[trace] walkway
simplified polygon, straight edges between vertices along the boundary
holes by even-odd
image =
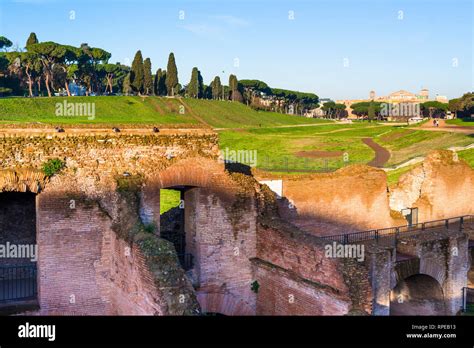
[[[371,138],[363,138],[362,141],[368,146],[374,150],[375,154],[375,156],[367,165],[374,167],[381,168],[387,163],[390,158],[391,155],[389,151],[385,148],[378,144]]]

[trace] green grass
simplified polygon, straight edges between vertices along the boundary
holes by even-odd
[[[473,126],[474,128],[474,118],[455,118],[457,119],[447,120],[446,119],[446,123],[449,124],[460,126]]]
[[[387,182],[389,186],[395,185],[398,181],[401,175],[410,171],[416,167],[420,165],[421,164],[413,164],[415,165],[407,166],[398,169],[387,172]]]
[[[326,121],[270,112],[257,111],[241,103],[226,101],[198,100],[190,98],[180,99],[176,98],[125,96],[98,96],[96,97],[70,97],[34,98],[0,98],[0,124],[42,123],[52,125],[107,125],[130,124],[178,125],[198,125],[202,120],[213,127],[230,128],[268,126],[316,124],[330,121]],[[72,103],[93,103],[95,108],[95,117],[79,116],[56,116],[57,103],[61,104],[65,101]]]
[[[470,164],[470,166],[474,168],[474,149],[468,149],[470,150],[459,151],[458,154],[459,158],[463,159],[464,160],[468,163]]]
[[[340,124],[327,120],[321,120],[269,112],[257,111],[238,102],[154,97],[100,96],[102,97],[0,98],[0,124],[42,123],[52,125],[109,125],[132,124],[140,126],[145,124],[179,126],[202,126],[201,121],[219,129],[220,147],[236,150],[257,150],[258,168],[269,168],[279,172],[297,172],[327,169],[333,170],[348,164],[367,163],[374,157],[374,152],[361,141],[368,136],[391,152],[391,157],[386,166],[393,166],[418,156],[423,156],[435,149],[443,149],[452,146],[464,146],[474,142],[474,138],[465,134],[444,132],[431,132],[415,127],[409,127],[392,124],[360,121],[349,124]],[[55,116],[56,104],[64,101],[82,103],[95,103],[95,118],[91,120],[84,116]],[[343,155],[326,158],[305,158],[297,156],[298,151],[335,151],[348,154],[348,161],[343,161]],[[460,156],[474,166],[473,150],[459,152]],[[405,169],[389,173],[389,182],[394,182]],[[171,198],[169,206],[166,199],[162,205],[167,209],[177,202]],[[164,193],[163,200],[170,194]],[[458,123],[462,120],[451,120]]]
[[[241,130],[225,130],[219,132],[221,150],[227,148],[235,150],[257,150],[258,163],[257,167],[264,169],[272,169],[283,173],[287,167],[290,172],[304,171],[308,169],[321,170],[326,168],[335,169],[348,164],[367,163],[374,157],[374,152],[362,142],[362,138],[369,137],[373,138],[376,142],[385,147],[391,152],[391,157],[386,166],[393,166],[419,156],[425,156],[434,149],[443,149],[453,146],[464,146],[474,142],[473,138],[465,134],[444,132],[433,132],[394,125],[390,126],[364,122],[359,122],[352,124],[340,124],[320,125],[316,127],[276,128],[256,128]],[[324,159],[312,158],[307,159],[296,156],[296,152],[313,150],[322,151],[337,151],[349,154],[349,161],[344,163],[342,155],[337,157]],[[404,168],[398,171],[390,172],[390,179],[393,183],[406,169]]]
[[[63,97],[41,98],[6,98],[0,99],[0,123],[36,123],[74,125],[73,124],[157,124],[192,124],[198,122],[189,115],[179,115],[179,102],[173,99],[118,96],[98,96],[96,97],[73,97],[67,98]],[[56,116],[57,104],[62,104],[65,100],[69,103],[94,103],[95,117],[81,116]]]
[[[307,124],[328,123],[332,121],[307,118],[299,116],[282,114],[271,112],[257,111],[241,103],[226,101],[204,100],[200,100],[188,98],[183,100],[193,111],[214,127],[219,128],[240,128],[264,126],[275,126],[292,125]]]
[[[173,208],[177,207],[180,203],[181,195],[180,191],[176,190],[168,189],[161,189],[160,192],[160,215],[168,211]]]

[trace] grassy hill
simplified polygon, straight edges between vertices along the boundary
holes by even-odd
[[[303,124],[317,123],[322,121],[295,116],[254,110],[238,102],[202,100],[187,98],[141,97],[122,96],[99,96],[95,97],[70,97],[34,98],[0,98],[0,124],[10,124],[41,123],[51,125],[135,125],[151,124],[155,125],[206,126],[224,128],[271,126]],[[79,116],[57,116],[56,112],[57,104],[63,104],[65,100],[68,103],[93,103],[95,110],[95,117]]]

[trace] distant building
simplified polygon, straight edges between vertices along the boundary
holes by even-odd
[[[445,96],[443,96],[437,95],[435,99],[437,101],[443,103],[448,103],[449,101],[447,97]]]
[[[305,115],[307,117],[322,117],[326,116],[326,113],[322,108],[326,102],[331,102],[333,101],[329,98],[320,98],[319,100],[319,104],[318,108],[312,109],[306,112]]]
[[[352,114],[352,110],[351,105],[356,103],[363,102],[367,102],[374,101],[384,103],[388,103],[398,107],[403,108],[402,107],[410,109],[411,104],[412,107],[414,103],[422,103],[431,100],[429,96],[429,89],[423,88],[418,94],[412,93],[408,91],[404,90],[400,90],[392,93],[386,96],[377,97],[375,91],[371,90],[369,93],[369,98],[367,99],[338,100],[335,102],[347,105],[346,106],[346,110],[349,118],[357,118],[357,115]],[[447,103],[448,99],[444,96],[437,96],[435,100],[443,103]],[[411,108],[412,110],[417,108]]]

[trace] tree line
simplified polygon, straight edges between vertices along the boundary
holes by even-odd
[[[422,117],[439,118],[444,118],[449,110],[451,112],[457,117],[471,117],[474,113],[474,93],[465,93],[462,97],[449,100],[448,104],[437,101],[427,101],[420,104],[420,112]],[[351,105],[352,113],[362,118],[366,118],[370,120],[383,120],[386,116],[383,112],[384,105],[386,103],[374,101],[367,101],[365,102],[359,102]]]
[[[177,67],[174,54],[170,52],[166,68],[158,68],[153,75],[151,58],[144,58],[141,51],[137,51],[130,66],[119,63],[110,63],[111,53],[101,48],[92,47],[85,42],[78,47],[65,45],[50,41],[40,42],[35,33],[31,33],[26,42],[24,48],[12,48],[12,41],[0,35],[0,96],[51,96],[58,93],[70,96],[74,94],[70,89],[71,84],[83,88],[85,95],[103,95],[114,94],[139,95],[175,96],[244,102],[258,108],[262,105],[254,102],[263,98],[273,98],[280,101],[279,105],[291,105],[300,110],[317,107],[319,99],[316,94],[280,89],[270,89],[265,83],[255,80],[247,80],[239,81],[235,75],[230,74],[227,85],[216,75],[208,85],[204,84],[200,70],[196,67],[192,69],[189,83],[182,85],[179,80]]]

